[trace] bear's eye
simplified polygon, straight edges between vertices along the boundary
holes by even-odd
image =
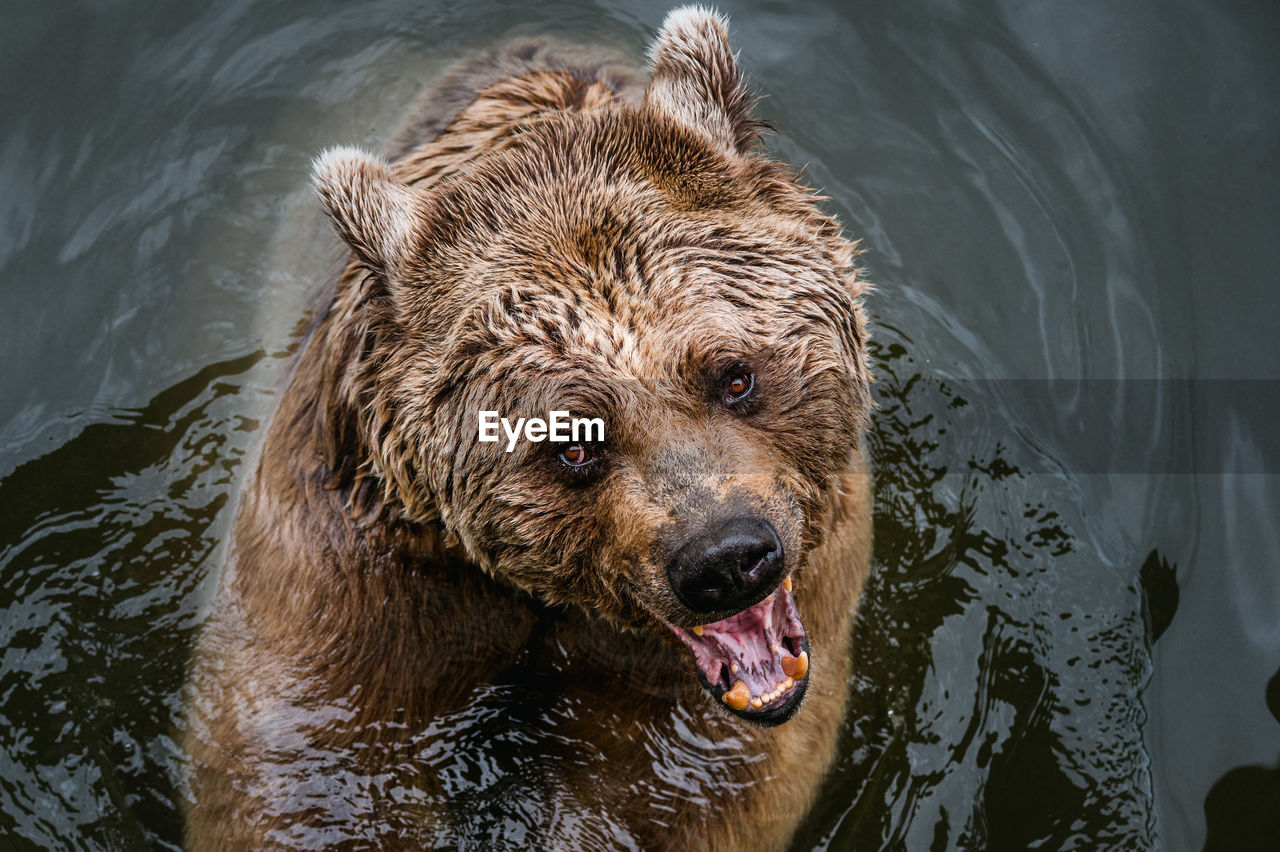
[[[721,401],[727,406],[738,406],[749,402],[753,400],[756,384],[755,375],[746,368],[740,367],[731,370],[722,384],[721,393]]]
[[[588,465],[596,459],[596,454],[589,446],[579,443],[573,443],[565,447],[559,454],[562,462],[567,466],[573,469],[580,469]]]

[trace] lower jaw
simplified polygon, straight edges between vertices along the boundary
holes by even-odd
[[[771,727],[779,725],[791,719],[799,709],[804,699],[810,679],[808,672],[775,699],[758,707],[749,702],[745,708],[739,709],[725,700],[729,690],[720,686],[710,684],[699,671],[698,678],[700,683],[709,696],[730,713],[751,723],[764,727]],[[801,640],[802,650],[807,657],[811,656],[807,636]]]

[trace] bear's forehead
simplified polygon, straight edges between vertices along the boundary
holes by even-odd
[[[755,280],[744,274],[734,275],[719,262],[722,258],[699,249],[673,246],[660,257],[638,258],[629,275],[585,266],[566,274],[552,268],[539,275],[510,277],[500,281],[483,301],[484,309],[470,312],[462,338],[484,343],[466,348],[487,353],[480,365],[492,376],[503,376],[509,381],[535,380],[551,397],[562,398],[576,388],[617,390],[682,386],[736,362],[755,359],[815,331],[815,322],[799,308],[811,301],[788,298],[785,282]]]
[[[690,234],[679,221],[640,235],[616,228],[617,218],[607,214],[599,220],[585,219],[523,243],[491,262],[474,297],[499,308],[484,313],[483,323],[508,329],[511,339],[531,348],[550,348],[586,358],[593,355],[648,365],[683,356],[686,349],[757,349],[774,336],[788,334],[795,329],[797,311],[810,301],[814,291],[839,281],[814,253],[746,239],[727,239],[713,227],[702,226]]]
[[[617,253],[676,240],[720,247],[729,239],[766,249],[785,233],[813,227],[816,213],[807,197],[772,164],[758,157],[730,157],[690,132],[656,124],[630,107],[622,106],[589,114],[558,114],[541,121],[470,165],[444,186],[436,210],[447,218],[438,230],[492,251],[496,244],[519,256],[531,252],[570,249],[589,264],[618,260]]]
[[[471,321],[502,342],[523,363],[559,369],[569,366],[608,368],[636,374],[665,370],[670,364],[692,357],[688,350],[743,349],[752,346],[749,326],[713,284],[686,279],[697,275],[695,270],[672,269],[666,272],[628,278],[604,275],[547,276],[500,286],[497,296],[498,309],[473,313]]]
[[[459,277],[464,337],[490,341],[530,369],[561,369],[565,362],[653,380],[693,361],[705,362],[766,348],[809,321],[796,318],[840,286],[829,251],[817,232],[826,221],[794,184],[778,180],[762,161],[733,162],[695,138],[657,131],[626,112],[549,123],[483,161],[453,184],[444,199],[451,212],[451,264]]]

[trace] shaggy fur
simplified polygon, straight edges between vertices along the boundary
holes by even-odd
[[[411,848],[461,842],[468,819],[421,750],[439,721],[482,700],[485,688],[523,665],[537,672],[540,700],[552,707],[563,759],[547,769],[557,794],[536,829],[557,845],[615,847],[627,836],[643,848],[781,849],[813,800],[833,751],[847,693],[850,625],[869,559],[869,485],[860,443],[869,405],[865,331],[851,245],[788,171],[765,157],[723,19],[703,9],[673,11],[650,51],[651,79],[643,94],[612,63],[533,44],[510,45],[482,65],[505,73],[487,80],[474,62],[438,89],[455,100],[469,74],[485,84],[443,129],[427,107],[394,143],[395,163],[350,148],[327,151],[315,164],[316,192],[353,258],[311,334],[242,498],[231,558],[193,670],[188,745],[192,763],[188,843],[194,848],[294,847]],[[671,630],[708,621],[682,607],[664,573],[675,547],[737,506],[768,519],[782,543],[813,654],[806,699],[794,718],[774,728],[757,727],[727,712],[699,687],[690,655]],[[606,442],[588,475],[569,472],[555,455],[563,445],[520,442],[514,452],[475,440],[480,409],[529,418],[558,408],[607,421]],[[750,405],[730,411],[715,398],[718,381],[745,365],[758,379]]]

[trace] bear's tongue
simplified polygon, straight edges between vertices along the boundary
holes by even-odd
[[[791,591],[789,578],[777,590],[755,605],[726,619],[689,630],[668,625],[692,652],[704,687],[716,698],[744,716],[778,710],[788,705],[802,693],[809,663],[806,636]]]

